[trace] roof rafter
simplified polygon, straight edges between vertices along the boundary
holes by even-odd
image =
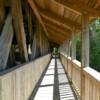
[[[68,38],[62,35],[63,34],[58,33],[54,30],[49,30],[51,29],[47,28],[50,35],[55,37],[59,39],[59,38],[61,39]]]
[[[43,22],[38,10],[36,5],[35,4],[34,0],[27,0],[35,15],[39,22],[42,26],[48,38],[48,33],[46,28]]]
[[[72,11],[80,15],[82,15],[82,13],[87,12],[88,13],[90,17],[100,17],[100,11],[97,10],[93,8],[89,7],[85,4],[84,3],[79,1],[77,2],[70,1],[64,0],[54,0],[56,1],[52,0],[56,3],[58,3],[64,6],[71,11]]]
[[[62,30],[55,27],[53,27],[47,24],[45,24],[48,30],[49,29],[55,31],[57,33],[58,33],[63,36],[67,38],[71,35],[69,34],[71,33],[65,32]]]
[[[59,46],[62,42],[57,41],[53,40],[55,39],[49,38],[49,41],[53,41],[51,42],[58,44]]]
[[[81,25],[76,22],[72,21],[71,20],[66,18],[66,19],[56,15],[56,14],[53,13],[49,11],[45,10],[42,9],[38,7],[38,9],[40,13],[40,14],[42,17],[55,23],[68,29],[72,30],[72,27],[74,27],[79,30],[81,29]]]
[[[70,34],[72,32],[68,29],[62,28],[60,27],[59,29],[59,26],[54,26],[54,25],[49,23],[45,23],[45,22],[44,20],[45,25],[50,28],[57,31],[58,32],[62,33],[66,35],[66,34]]]
[[[57,24],[51,20],[46,19],[42,17],[44,22],[46,25],[51,25],[49,26],[57,29],[57,30],[61,30],[62,32],[62,29],[64,33],[65,32],[66,34],[66,32],[70,33],[71,31],[71,30],[58,24]]]
[[[64,40],[59,39],[61,40],[59,40],[53,36],[49,36],[49,40],[51,40],[56,43],[61,44],[62,44]]]

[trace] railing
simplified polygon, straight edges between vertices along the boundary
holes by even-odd
[[[50,54],[47,55],[42,57],[38,59],[27,64],[23,65],[20,67],[15,68],[10,70],[6,72],[1,73],[0,78],[0,100],[28,100],[31,94],[39,79],[45,69],[48,64],[50,60],[51,56]]]
[[[84,68],[83,71],[83,75],[80,73],[82,72],[81,69],[81,63],[79,61],[75,60],[71,60],[71,58],[66,56],[67,55],[62,54],[60,55],[61,59],[61,60],[64,66],[66,71],[68,74],[69,78],[73,85],[79,97],[81,98],[80,96],[81,90],[81,88],[83,92],[84,91],[83,95],[84,99],[82,100],[100,100],[100,73],[89,67]],[[84,87],[82,89],[81,84],[81,75],[84,77],[83,80]]]

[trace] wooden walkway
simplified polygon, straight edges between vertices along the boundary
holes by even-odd
[[[67,76],[61,63],[59,59],[57,58],[53,58],[50,63],[47,69],[41,79],[41,80],[37,86],[38,87],[34,90],[36,91],[33,91],[33,95],[30,100],[78,100],[74,97],[76,97],[75,94],[72,89],[69,81],[68,80]]]

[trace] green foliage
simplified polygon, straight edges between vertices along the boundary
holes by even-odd
[[[97,20],[93,22],[90,24],[90,67],[94,68],[95,69],[100,72],[100,20]],[[77,60],[81,61],[80,60],[80,44],[81,42],[80,35],[78,32],[77,39],[77,52],[76,50],[77,54]]]
[[[80,33],[77,34],[77,39],[76,50],[77,48],[76,53],[76,59],[80,61],[80,57],[81,59],[80,54],[80,44],[81,42],[80,37]]]
[[[100,71],[100,34],[96,33],[96,35],[94,37],[90,36],[90,66],[98,71]]]
[[[53,54],[56,54],[54,55],[58,54],[58,50],[55,46],[55,48],[53,48]]]

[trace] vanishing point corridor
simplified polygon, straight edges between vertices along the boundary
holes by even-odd
[[[67,76],[63,67],[61,63],[60,59],[56,58],[52,58],[48,66],[48,67],[42,76],[41,80],[38,85],[36,89],[34,90],[33,95],[31,99],[32,100],[76,100],[76,98],[74,97],[76,97],[72,89],[69,81],[68,80]]]

